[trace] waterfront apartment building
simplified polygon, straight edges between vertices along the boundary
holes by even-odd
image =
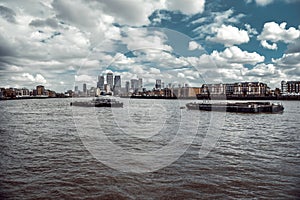
[[[234,91],[233,95],[242,96],[266,96],[267,92],[269,88],[268,88],[267,84],[259,82],[241,82],[239,83],[235,83],[234,86]]]
[[[43,85],[39,85],[37,86],[36,87],[36,95],[40,96],[43,95],[44,95],[45,91],[45,89]]]
[[[267,93],[269,88],[268,88],[267,84],[259,82],[237,82],[239,83],[235,83],[221,84],[223,83],[217,84],[203,84],[201,94],[205,95],[228,96],[258,96],[263,97],[261,96],[266,96]]]
[[[282,95],[300,95],[300,81],[282,81],[281,83],[281,87]]]

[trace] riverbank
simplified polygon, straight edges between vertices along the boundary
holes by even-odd
[[[300,96],[267,96],[263,97],[247,96],[241,97],[243,96],[211,96],[210,98],[207,96],[188,97],[174,97],[156,96],[119,96],[122,98],[142,99],[174,99],[193,100],[197,99],[199,100],[203,100],[207,99],[214,100],[246,100],[244,101],[253,100],[281,100],[279,101],[285,100],[289,100],[296,101],[300,100]]]

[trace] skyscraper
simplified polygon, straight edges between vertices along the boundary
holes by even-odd
[[[156,80],[155,88],[157,89],[161,89],[161,80],[159,79]]]
[[[136,92],[138,89],[138,80],[136,79],[132,79],[130,80],[131,82],[131,89],[134,91],[132,92]]]
[[[120,75],[116,75],[114,78],[114,87],[113,88],[114,94],[118,95],[120,93],[121,89],[121,76]]]
[[[128,81],[126,81],[125,87],[126,93],[129,93],[130,86],[130,82]]]
[[[107,72],[107,78],[106,79],[107,83],[110,87],[111,90],[113,90],[113,85],[114,87],[113,82],[113,73],[109,72],[108,74]]]
[[[83,85],[83,93],[86,94],[87,94],[87,86],[85,82]]]
[[[99,89],[102,90],[104,89],[104,76],[98,76],[97,88],[101,88]]]
[[[138,91],[141,92],[143,91],[143,82],[142,78],[139,78],[138,81]]]
[[[121,76],[120,75],[116,75],[114,78],[114,87],[121,87]]]

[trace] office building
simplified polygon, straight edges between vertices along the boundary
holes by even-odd
[[[107,75],[106,79],[107,83],[110,87],[110,90],[113,90],[113,85],[114,87],[113,80],[113,73],[107,73]]]
[[[143,90],[143,82],[142,78],[139,78],[138,81],[138,92],[142,92]]]
[[[120,75],[116,75],[114,78],[114,85],[113,90],[115,95],[116,95],[120,94],[121,90],[121,76]]]
[[[161,89],[161,80],[159,79],[156,80],[155,89]]]
[[[102,90],[104,89],[104,76],[98,76],[97,88],[101,88],[99,89]]]
[[[132,79],[130,80],[131,84],[131,89],[134,91],[132,92],[137,92],[138,90],[138,79]]]
[[[85,82],[83,85],[83,92],[85,96],[87,93],[87,86]]]
[[[128,81],[126,81],[125,86],[125,92],[128,93],[129,93],[130,87],[130,82]]]

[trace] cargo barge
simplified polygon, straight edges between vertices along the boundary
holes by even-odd
[[[89,107],[123,107],[123,103],[118,101],[114,99],[104,98],[98,98],[90,101],[82,102],[74,101],[76,102],[71,102],[70,105],[72,106]]]
[[[186,107],[190,110],[194,110],[213,111],[228,112],[247,113],[278,113],[283,112],[284,108],[282,104],[277,103],[263,102],[250,102],[222,103],[198,103],[194,102],[196,103],[190,103],[186,104]]]

